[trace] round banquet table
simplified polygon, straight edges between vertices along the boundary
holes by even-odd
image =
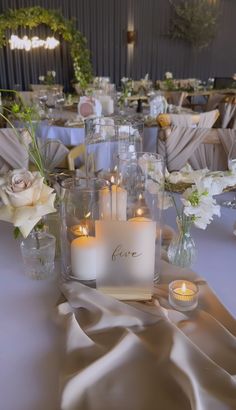
[[[0,272],[1,276],[0,299],[0,316],[1,320],[0,347],[0,354],[1,370],[0,375],[1,409],[6,410],[60,410],[59,375],[65,352],[64,330],[58,321],[55,311],[60,295],[56,280],[37,281],[30,279],[24,275],[18,241],[13,239],[12,225],[0,221]],[[204,231],[197,229],[193,229],[193,234],[198,251],[198,257],[194,267],[200,276],[205,277],[209,285],[216,293],[220,300],[235,317],[236,315],[235,278],[235,258],[236,238],[233,234],[233,224],[236,220],[236,211],[222,208],[222,218],[215,218],[211,225]],[[165,211],[165,222],[174,226],[175,215],[173,211]]]
[[[42,122],[38,127],[37,132],[37,136],[43,140],[50,139],[56,139],[61,141],[64,145],[69,146],[76,146],[84,143],[85,135],[85,131],[83,127],[76,127],[49,125],[45,122]],[[151,152],[156,153],[157,139],[158,128],[154,126],[150,127],[144,127],[143,144],[143,152]]]

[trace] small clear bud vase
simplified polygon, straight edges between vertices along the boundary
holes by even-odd
[[[55,254],[55,244],[56,240],[54,236],[45,231],[40,231],[34,228],[26,238],[22,239],[20,245],[21,251],[25,272],[25,274],[33,279],[38,279],[38,280],[51,278],[55,276],[54,264]]]
[[[190,218],[185,216],[182,218],[177,218],[178,233],[175,235],[170,243],[168,250],[168,258],[171,263],[175,265],[183,268],[192,266],[196,259],[196,250],[195,243],[191,235],[191,229],[192,223]]]

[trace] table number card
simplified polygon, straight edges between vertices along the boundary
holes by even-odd
[[[104,292],[122,300],[143,300],[150,299],[152,295],[154,273],[155,257],[155,249],[156,223],[150,220],[141,221],[96,221],[97,257],[97,288]]]

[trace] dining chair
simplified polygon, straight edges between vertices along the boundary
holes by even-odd
[[[224,128],[229,128],[236,129],[236,97],[226,97],[223,102],[219,105],[219,109],[221,118],[221,127]]]
[[[75,170],[75,160],[78,159],[79,159],[80,165],[82,166],[78,167],[82,170],[86,169],[85,168],[85,145],[83,144],[81,144],[71,149],[67,155],[68,165],[69,170]]]
[[[28,149],[28,145],[30,141],[27,131],[23,129],[16,132],[13,128],[7,128],[5,129],[0,129],[0,174],[7,172],[12,169],[16,169],[23,168],[28,169],[29,159]]]
[[[158,115],[157,120],[158,125],[162,128],[173,126],[197,127],[206,128],[211,128],[214,124],[219,116],[219,109],[213,110],[208,112],[196,114],[191,113],[167,114],[162,114]]]
[[[184,127],[178,126],[167,127],[161,130],[158,140],[158,145],[157,149],[158,153],[164,156],[167,167],[169,171],[175,171],[180,170],[188,161],[194,170],[195,169],[207,168],[213,171],[218,170],[226,170],[228,166],[227,159],[228,151],[234,137],[234,130],[224,129],[215,129],[208,127]]]

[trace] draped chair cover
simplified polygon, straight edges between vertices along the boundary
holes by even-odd
[[[0,174],[4,174],[11,169],[16,169],[23,168],[28,169],[29,158],[28,151],[28,146],[29,140],[27,137],[25,129],[20,131],[16,134],[15,130],[10,128],[6,129],[0,129]]]
[[[161,138],[158,142],[158,152],[165,157],[168,170],[173,171],[180,170],[187,162],[191,165],[193,169],[198,169],[207,168],[213,171],[218,170],[228,170],[227,156],[232,144],[233,138],[236,138],[236,131],[227,129],[188,128],[175,126],[171,131],[165,142]]]
[[[219,109],[221,117],[221,127],[224,128],[231,128],[236,129],[236,104],[232,103],[222,103],[221,105],[220,103]]]
[[[181,126],[188,127],[195,127],[197,126],[203,128],[211,128],[214,124],[219,114],[219,110],[213,110],[208,112],[197,114],[192,115],[191,113],[189,114],[169,114],[170,118],[170,121],[171,125]]]

